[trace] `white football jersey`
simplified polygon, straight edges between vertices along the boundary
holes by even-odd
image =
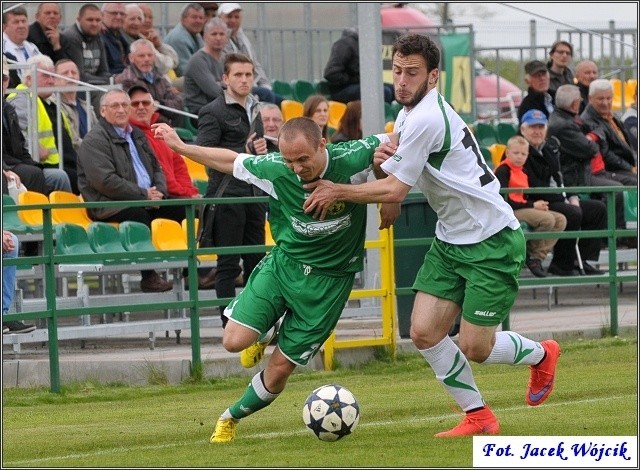
[[[396,154],[383,163],[382,168],[387,174],[391,174],[406,184],[421,190],[438,216],[435,236],[441,240],[454,244],[472,244],[486,239],[508,226],[517,230],[519,223],[510,207],[499,192],[500,184],[486,164],[475,139],[466,124],[436,89],[432,89],[414,108],[408,111],[402,108],[395,122],[394,131],[399,133],[399,145]]]

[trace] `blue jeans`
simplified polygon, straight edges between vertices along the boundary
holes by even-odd
[[[2,293],[2,311],[3,315],[7,313],[13,301],[16,283],[16,274],[17,266],[3,266]],[[3,259],[8,258],[18,258],[19,244],[17,237],[12,233],[15,249],[2,255]]]

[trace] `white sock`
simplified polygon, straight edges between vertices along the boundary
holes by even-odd
[[[470,365],[462,352],[449,336],[445,336],[443,340],[432,348],[425,349],[420,351],[435,373],[436,379],[442,383],[446,390],[458,404],[463,411],[467,411],[475,408],[479,408],[485,406],[484,401],[475,383]]]
[[[492,350],[489,356],[482,364],[498,364],[521,365],[536,365],[543,359],[545,351],[539,342],[528,339],[513,331],[496,332],[496,341]]]

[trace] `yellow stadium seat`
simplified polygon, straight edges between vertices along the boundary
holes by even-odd
[[[217,254],[212,254],[210,255],[201,255],[197,257],[201,261],[217,261]],[[183,233],[183,235],[186,242],[187,238],[187,219],[183,219],[181,224]],[[195,224],[194,231],[195,229],[196,239],[197,237],[199,225],[199,218],[195,218],[194,222]]]
[[[385,125],[385,131],[386,133],[390,133],[393,132],[394,126],[394,122],[392,121],[388,121]]]
[[[18,204],[22,206],[33,204],[48,204],[49,200],[46,195],[35,191],[26,191],[19,194],[18,199]],[[23,223],[34,226],[43,226],[43,213],[42,209],[34,209],[32,210],[23,210],[18,212],[18,214]]]
[[[151,226],[151,232],[152,242],[157,249],[162,251],[175,250],[183,250],[187,249],[186,237],[184,236],[181,224],[171,219],[160,218],[152,219]]]
[[[491,153],[491,157],[494,168],[497,168],[501,161],[503,155],[506,148],[505,144],[496,143],[488,147]]]
[[[190,176],[192,180],[208,180],[207,167],[204,165],[188,158],[183,156],[183,160],[184,160],[188,170]]]
[[[265,225],[265,245],[270,246],[274,246],[275,242],[272,236],[271,230],[270,228],[270,224],[268,220],[266,220]]]
[[[622,82],[620,79],[616,79],[612,78],[610,82],[613,88],[613,94],[612,107],[613,111],[620,111],[622,108]]]
[[[339,125],[340,121],[346,110],[346,104],[337,101],[329,100],[329,119],[327,124],[330,128],[337,129]]]
[[[52,208],[52,220],[53,224],[66,223],[76,224],[82,226],[86,231],[93,220],[89,216],[86,208]],[[72,193],[64,191],[52,191],[49,196],[49,200],[52,204],[71,203],[81,203],[82,201],[81,197]]]
[[[281,103],[281,109],[283,116],[285,122],[292,118],[299,117],[303,116],[303,104],[297,101],[293,100],[283,100]]]
[[[634,101],[634,96],[637,85],[637,79],[630,79],[625,82],[624,94],[625,98],[625,107],[629,107]]]

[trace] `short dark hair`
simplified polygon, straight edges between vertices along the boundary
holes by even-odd
[[[572,44],[567,41],[563,40],[558,40],[553,43],[551,47],[550,54],[553,54],[559,45],[563,45],[569,48],[571,56],[573,56],[573,48]]]
[[[27,17],[27,11],[24,7],[20,6],[11,9],[4,12],[3,11],[2,18],[2,25],[6,25],[9,19],[9,16],[23,16]]]
[[[101,11],[99,7],[96,4],[90,3],[86,4],[83,4],[80,8],[78,12],[78,17],[83,17],[86,12],[89,11]]]
[[[196,10],[196,11],[204,13],[205,11],[204,7],[199,3],[188,3],[184,5],[180,13],[181,20],[185,18],[189,15],[189,11],[192,10]]]
[[[322,136],[320,127],[312,119],[305,117],[298,117],[287,120],[283,125],[279,134],[279,139],[290,141],[294,139],[301,134],[310,145],[315,149],[319,147]]]
[[[398,53],[404,56],[415,54],[420,54],[425,60],[427,68],[427,72],[439,68],[440,58],[440,51],[436,43],[429,37],[423,34],[411,33],[399,37],[395,42],[392,49],[392,59]]]
[[[250,57],[242,53],[230,53],[225,56],[224,63],[224,74],[229,74],[230,68],[232,64],[237,63],[248,63],[254,66],[254,73],[255,71],[255,67],[253,62]]]

